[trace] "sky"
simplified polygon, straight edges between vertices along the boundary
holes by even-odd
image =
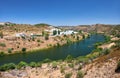
[[[0,22],[5,22],[7,21],[15,23],[24,24],[30,24],[45,23],[53,25],[58,25],[56,26],[65,25],[81,25],[94,24],[98,23],[103,24],[120,24],[120,0],[0,0]]]

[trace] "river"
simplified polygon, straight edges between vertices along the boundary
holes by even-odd
[[[19,63],[21,61],[29,62],[34,61],[36,62],[41,61],[47,58],[51,59],[52,60],[56,60],[63,59],[68,55],[73,55],[71,56],[76,57],[86,55],[90,53],[94,48],[95,50],[94,44],[97,42],[101,42],[105,40],[105,37],[103,35],[99,34],[95,34],[95,35],[90,36],[90,38],[87,38],[84,40],[77,42],[67,45],[62,46],[60,47],[56,47],[45,50],[42,50],[38,52],[35,52],[23,54],[18,54],[8,55],[0,57],[0,65],[2,65],[8,63],[12,63],[10,62],[15,63]]]

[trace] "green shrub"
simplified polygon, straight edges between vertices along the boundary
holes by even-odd
[[[9,65],[5,64],[1,66],[0,67],[0,71],[6,71],[7,70],[7,66]]]
[[[0,32],[0,37],[3,38],[3,32]]]
[[[120,40],[116,41],[116,46],[114,47],[120,48]]]
[[[12,48],[8,48],[8,53],[11,53],[12,52]]]
[[[5,47],[6,47],[6,44],[4,43],[0,43],[0,46]]]
[[[42,63],[38,62],[36,65],[36,67],[41,67],[42,65]]]
[[[55,29],[53,32],[53,35],[56,35],[57,33],[57,31]]]
[[[117,68],[120,68],[120,61],[118,61]]]
[[[65,35],[64,33],[63,37],[67,37],[66,33]]]
[[[84,56],[81,56],[77,58],[77,59],[79,63],[88,63],[89,60],[90,59]]]
[[[41,42],[38,38],[37,42]]]
[[[65,78],[71,78],[72,74],[73,73],[66,73],[65,76]]]
[[[58,62],[54,61],[52,63],[52,68],[57,68],[57,63]]]
[[[52,61],[51,60],[47,58],[43,60],[43,63],[47,63]]]
[[[26,48],[22,48],[22,52],[26,52]]]
[[[65,60],[70,63],[71,61],[72,63],[73,57],[71,55],[68,55]]]
[[[55,46],[59,47],[60,45],[60,43],[56,43],[58,44]]]
[[[74,64],[71,63],[67,65],[71,68],[75,67],[74,66]]]
[[[103,42],[98,42],[93,45],[96,47],[97,47],[103,44]]]
[[[29,66],[32,67],[36,67],[37,65],[37,63],[35,62],[30,62]]]
[[[82,65],[79,65],[78,70],[82,69]]]
[[[4,52],[0,52],[0,56],[4,56],[6,54]]]
[[[101,52],[102,50],[102,48],[97,48],[92,51],[93,52]]]
[[[49,34],[47,32],[45,35],[45,40],[49,40]]]
[[[109,49],[106,49],[102,50],[101,54],[104,55],[105,55],[109,54],[110,50]]]
[[[105,36],[105,42],[109,42],[111,39],[111,37],[109,36]]]
[[[18,69],[20,69],[20,68],[28,66],[29,65],[25,62],[21,61],[17,66]]]
[[[120,61],[118,61],[116,70],[115,71],[116,73],[120,73]]]
[[[16,67],[17,66],[13,63],[9,63],[8,65],[8,69],[15,69]]]
[[[5,64],[1,66],[0,67],[0,71],[4,71],[12,69],[15,69],[16,67],[17,66],[13,63],[8,63],[10,64]]]
[[[85,35],[83,33],[82,38],[85,39]]]
[[[65,73],[65,69],[64,66],[60,66],[60,71],[61,73]]]
[[[79,71],[78,72],[76,78],[83,78],[84,75],[83,72]]]
[[[79,40],[80,39],[78,35],[76,39],[77,40]]]

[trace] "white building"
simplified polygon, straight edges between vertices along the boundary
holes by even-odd
[[[60,32],[60,35],[69,35],[75,33],[73,34],[79,33],[72,30],[66,30],[68,31]]]
[[[5,23],[4,22],[0,22],[0,25],[5,25]]]
[[[18,33],[17,32],[16,37],[26,37],[26,34],[22,33]]]

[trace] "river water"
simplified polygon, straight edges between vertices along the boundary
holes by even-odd
[[[4,56],[0,57],[0,65],[2,65],[6,63],[12,63],[10,62],[15,63],[19,63],[21,61],[29,62],[34,61],[36,62],[41,61],[47,58],[51,59],[52,60],[57,60],[66,58],[67,55],[73,55],[71,56],[76,57],[86,55],[90,53],[94,48],[95,50],[94,44],[97,42],[101,42],[105,40],[105,37],[103,35],[99,34],[94,34],[96,35],[93,35],[89,38],[87,38],[84,40],[77,42],[67,45],[62,46],[60,47],[56,47],[45,50],[42,50],[38,52],[27,53],[25,54],[16,54]]]

